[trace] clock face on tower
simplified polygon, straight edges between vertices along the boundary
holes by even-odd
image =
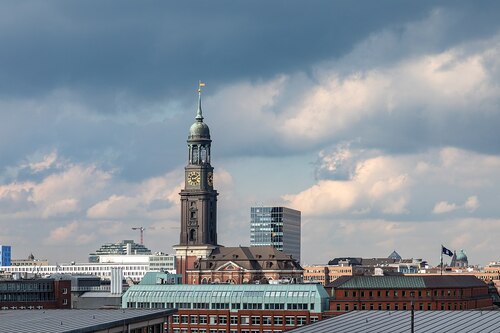
[[[189,185],[199,185],[200,183],[200,173],[195,171],[192,171],[191,173],[190,171],[187,177],[187,181]]]

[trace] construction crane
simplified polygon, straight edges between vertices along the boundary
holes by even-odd
[[[140,232],[140,244],[143,245],[144,245],[143,242],[143,235],[145,228],[141,226],[142,227],[133,227],[130,229],[135,230],[139,230]]]

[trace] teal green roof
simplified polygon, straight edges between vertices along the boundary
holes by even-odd
[[[423,277],[413,276],[353,276],[345,282],[335,286],[336,288],[349,289],[397,289],[420,288],[426,288],[425,283]],[[339,283],[342,281],[338,281]]]
[[[162,272],[147,272],[141,280],[139,284],[142,285],[152,285],[161,284],[160,280],[161,281],[166,281],[163,283],[167,283],[167,281],[171,281],[171,280],[176,278],[180,278],[182,276],[179,274],[170,274]]]
[[[222,303],[233,304],[255,303],[262,304],[270,303],[297,304],[315,304],[313,312],[319,312],[323,311],[327,308],[329,297],[323,286],[316,284],[280,284],[276,285],[266,284],[261,285],[247,284],[243,285],[223,284],[199,285],[146,285],[139,284],[130,287],[123,296],[122,301],[123,308],[130,302],[175,304],[174,307],[178,304],[186,304],[209,303],[211,309],[213,304],[218,304]]]

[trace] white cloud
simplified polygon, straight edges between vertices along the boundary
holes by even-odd
[[[453,203],[449,203],[445,201],[441,201],[441,202],[436,203],[432,211],[436,214],[441,214],[450,212],[455,210],[459,208],[458,207],[457,205]]]
[[[51,167],[56,163],[58,156],[57,151],[54,151],[49,154],[44,156],[43,157],[41,161],[33,162],[30,163],[26,166],[29,168],[34,172],[38,172],[43,171],[50,168]]]
[[[481,191],[486,197],[495,187],[500,186],[500,177],[497,172],[500,158],[452,148],[443,148],[425,153],[405,155],[383,155],[372,158],[370,151],[365,154],[345,153],[344,156],[351,156],[339,164],[357,165],[351,178],[342,181],[323,179],[301,192],[283,196],[287,204],[302,211],[305,215],[324,216],[338,214],[356,216],[372,216],[402,214],[411,214],[426,215],[425,205],[429,205],[432,213],[441,215],[452,212],[469,213],[476,211],[480,207],[478,195],[470,195],[470,190]],[[461,204],[443,200],[441,196],[463,196],[465,202]],[[335,157],[338,151],[334,150],[331,157],[321,152],[320,158],[326,159],[328,164]],[[484,179],[488,179],[488,186],[482,186]],[[488,206],[493,207],[494,196]],[[340,165],[330,171],[335,172]]]
[[[477,197],[478,196],[472,196],[468,198],[464,204],[465,209],[471,212],[475,211],[479,206],[479,201]]]

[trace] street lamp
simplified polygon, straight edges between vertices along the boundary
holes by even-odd
[[[414,333],[414,300],[415,292],[413,291],[410,292],[411,304],[411,333]]]

